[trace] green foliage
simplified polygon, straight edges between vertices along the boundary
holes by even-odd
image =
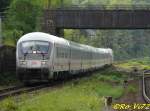
[[[103,76],[100,76],[97,78],[101,81],[113,83],[113,82],[117,83],[121,82],[120,78],[119,78],[116,76],[109,76],[101,75]]]
[[[15,46],[17,42],[18,39],[22,36],[23,32],[21,30],[11,29],[12,30],[8,30],[4,31],[4,35],[2,36],[4,36],[3,41],[4,44],[11,46]]]
[[[110,1],[110,5],[118,5],[116,4],[121,5],[131,5],[132,4],[132,0],[123,0],[125,1],[119,0],[110,0],[109,3]]]
[[[70,29],[68,30],[64,30],[64,35],[65,39],[66,39],[76,42],[84,44],[88,44],[89,42],[88,38],[83,34],[82,34],[80,30],[74,30]]]
[[[25,33],[33,31],[36,27],[36,23],[39,12],[39,10],[40,10],[38,6],[31,2],[31,0],[13,0],[13,1],[10,6],[9,8],[6,22],[7,22],[6,25],[6,29],[14,29],[23,31],[23,33]]]
[[[40,5],[38,5],[34,3],[32,2],[34,1],[28,0],[13,0],[10,5],[8,10],[7,11],[8,15],[7,13],[7,19],[5,19],[4,24],[4,33],[3,37],[4,35],[3,41],[4,39],[4,43],[10,40],[12,40],[12,44],[15,44],[17,40],[21,35],[26,33],[35,31],[37,26],[37,22],[40,16],[41,10],[40,12],[41,8]]]

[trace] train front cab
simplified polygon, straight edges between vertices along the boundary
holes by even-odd
[[[33,82],[42,81],[46,81],[48,80],[49,72],[49,67],[50,63],[49,59],[51,55],[51,50],[53,46],[50,42],[44,41],[25,41],[20,43],[19,43],[17,47],[17,75],[19,79],[23,82]]]

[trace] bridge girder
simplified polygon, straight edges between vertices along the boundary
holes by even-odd
[[[50,33],[56,35],[63,35],[63,33],[62,29],[150,29],[150,10],[108,10],[104,10],[98,9],[94,10],[86,9],[70,9],[72,10],[64,9],[59,9],[51,10],[53,9],[49,10],[45,10],[44,15],[44,19],[42,28],[44,32]]]

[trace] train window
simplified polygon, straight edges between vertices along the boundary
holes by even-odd
[[[65,58],[65,53],[63,48],[57,47],[57,58]]]
[[[49,46],[48,48],[49,44],[48,42],[39,42],[41,41],[37,42],[36,41],[37,53],[48,53],[48,52]]]
[[[33,52],[40,53],[45,53],[43,54],[48,53],[49,49],[50,43],[45,41],[25,41],[27,42],[22,42],[21,46],[22,48],[22,52],[25,53],[35,53]]]
[[[64,58],[66,58],[66,49],[64,47]]]
[[[66,58],[68,58],[68,50],[67,48],[65,52],[66,52],[65,55],[66,53]]]
[[[68,56],[66,51],[65,54],[65,58],[69,58],[66,56]]]
[[[61,51],[61,58],[64,58],[64,53],[65,52]]]
[[[66,54],[67,56],[66,52],[66,48],[61,48],[61,58],[66,58]]]
[[[58,59],[59,57],[59,48],[57,46],[56,51],[57,55],[56,53],[57,57]]]
[[[60,51],[61,53],[61,58],[64,58],[64,51],[62,47]]]

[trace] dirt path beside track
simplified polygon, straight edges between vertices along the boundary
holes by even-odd
[[[121,110],[118,109],[122,107],[119,106],[125,104],[127,107],[127,105],[131,105],[133,106],[135,104],[141,104],[145,103],[145,102],[142,95],[142,80],[140,79],[137,80],[128,81],[130,82],[127,84],[129,85],[130,83],[130,85],[137,86],[137,91],[135,92],[129,92],[128,90],[128,86],[127,87],[125,88],[125,92],[123,96],[120,98],[116,100],[113,100],[113,102],[112,106],[108,107],[104,106],[104,107],[103,111],[122,111],[120,110],[124,111],[133,111],[129,108],[125,109],[127,110],[123,109],[119,109]],[[115,108],[117,109],[114,109]]]

